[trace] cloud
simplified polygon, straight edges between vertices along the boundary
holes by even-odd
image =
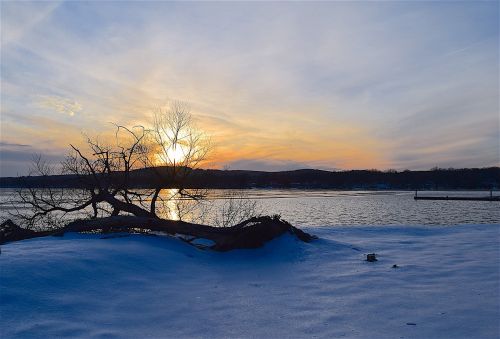
[[[31,147],[31,145],[23,144],[14,143],[4,142],[0,142],[0,147]]]
[[[25,150],[0,148],[0,176],[9,176],[28,175],[34,160],[35,155],[40,154],[43,158],[43,159],[54,165],[58,166],[63,159],[64,161],[64,156],[59,154],[54,154],[45,150],[35,149]]]
[[[234,170],[248,170],[271,171],[283,171],[299,169],[306,169],[311,168],[308,164],[300,162],[289,160],[277,160],[255,159],[242,159],[234,161],[225,164],[229,169]]]
[[[39,105],[42,107],[55,110],[56,112],[71,116],[73,116],[78,113],[82,111],[82,105],[74,100],[54,95],[48,96],[50,95],[39,95]]]
[[[54,10],[60,5],[60,1],[32,2],[1,1],[2,37],[0,43],[3,47],[8,44],[19,40],[51,15]]]

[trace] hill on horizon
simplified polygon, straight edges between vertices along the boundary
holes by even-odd
[[[369,170],[356,170],[330,171],[318,169],[305,169],[271,172],[267,171],[241,170],[195,169],[188,180],[187,187],[196,188],[320,188],[343,189],[483,189],[498,189],[500,185],[500,167],[483,168],[443,169],[437,168],[425,171],[414,171],[408,170],[400,171],[392,170],[382,171],[373,169]],[[76,175],[53,175],[44,177],[31,176],[11,177],[0,177],[0,188],[33,187],[60,187],[77,188],[83,186]],[[152,168],[144,168],[131,171],[131,182],[133,187],[149,188],[156,184],[157,180]],[[166,183],[164,188],[175,188],[175,185],[170,185]],[[167,166],[158,168],[154,170],[168,170]],[[119,179],[120,171],[114,174]]]

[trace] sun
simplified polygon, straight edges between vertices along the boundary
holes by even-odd
[[[180,163],[184,161],[185,157],[185,153],[183,147],[179,144],[175,144],[168,148],[167,153],[167,158],[170,163]]]
[[[163,146],[158,149],[154,156],[154,161],[156,166],[170,166],[179,165],[183,166],[187,159],[188,152],[185,146],[184,146],[179,143],[174,144],[167,145]]]

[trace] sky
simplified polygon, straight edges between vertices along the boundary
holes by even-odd
[[[211,135],[215,146],[206,167],[273,171],[306,168],[337,170],[354,169],[429,169],[433,167],[483,167],[500,165],[499,68],[499,2],[489,2],[166,2],[25,2],[1,1],[1,99],[0,176],[26,175],[33,154],[40,153],[49,161],[58,162],[66,154],[70,143],[81,144],[84,134],[101,135],[113,130],[113,123],[130,126],[151,123],[153,108],[175,100],[188,102],[198,127]]]

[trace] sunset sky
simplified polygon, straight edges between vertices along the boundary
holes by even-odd
[[[153,107],[175,100],[188,101],[198,126],[212,135],[216,148],[208,166],[233,169],[278,170],[305,168],[340,169],[428,169],[432,167],[479,167],[499,165],[499,2],[402,2],[272,2],[268,3],[222,2],[1,2],[1,123],[0,156],[2,177],[26,173],[32,153],[42,153],[50,160],[59,161],[66,152],[70,142],[79,143],[84,132],[94,136],[114,129],[110,122],[126,125],[150,124]]]

